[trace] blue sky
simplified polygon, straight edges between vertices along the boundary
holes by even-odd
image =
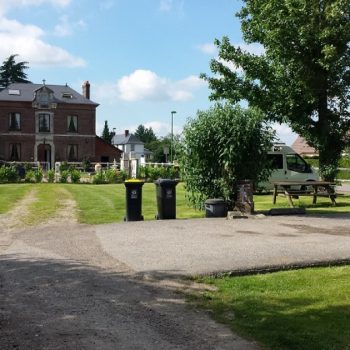
[[[134,130],[139,124],[151,127],[160,137],[170,132],[171,110],[177,112],[174,118],[174,131],[179,133],[189,117],[195,117],[197,110],[208,109],[212,103],[208,98],[210,92],[205,82],[199,78],[199,74],[210,72],[209,67],[210,60],[218,55],[213,43],[213,39],[228,35],[234,45],[243,45],[239,21],[234,15],[242,5],[239,0],[44,0],[0,0],[0,58],[1,62],[11,54],[19,54],[18,60],[29,62],[28,79],[39,84],[44,78],[48,84],[67,84],[79,92],[84,81],[89,79],[91,86],[91,99],[100,104],[97,110],[97,133],[100,134],[105,120],[109,123],[110,129],[115,128],[117,133],[122,133],[124,129]],[[280,138],[290,145],[296,137],[288,127],[276,125]],[[253,45],[246,49],[258,52],[261,48]]]

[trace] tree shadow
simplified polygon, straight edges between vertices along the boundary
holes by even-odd
[[[128,275],[81,264],[66,260],[30,259],[14,255],[3,255],[0,260],[0,349],[159,349],[212,349],[221,342],[224,347],[235,339],[227,328],[219,326],[215,328],[206,314],[201,315],[187,308],[181,294],[173,292],[179,287],[167,287],[150,283],[141,278],[132,278]]]

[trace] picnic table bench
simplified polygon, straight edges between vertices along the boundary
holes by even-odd
[[[317,204],[317,197],[326,197],[330,198],[332,205],[336,207],[336,203],[335,199],[336,197],[335,188],[335,183],[331,182],[323,181],[284,181],[282,182],[273,182],[274,187],[273,196],[273,204],[275,204],[277,196],[281,194],[285,196],[288,200],[290,206],[294,208],[294,204],[292,198],[302,196],[312,196],[313,198],[312,204]]]

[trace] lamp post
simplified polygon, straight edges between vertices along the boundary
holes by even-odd
[[[175,113],[176,115],[176,111],[171,111],[171,137],[170,154],[170,158],[172,164],[173,162],[173,117]]]

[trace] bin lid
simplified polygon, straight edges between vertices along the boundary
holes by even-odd
[[[144,182],[143,180],[135,179],[128,179],[130,180],[125,180],[124,184],[126,187],[139,186],[143,186]]]
[[[164,186],[172,186],[177,185],[179,181],[178,180],[170,179],[159,179],[153,182],[157,185]]]
[[[214,198],[212,199],[207,199],[205,202],[205,204],[223,204],[227,202],[224,199],[220,198]]]

